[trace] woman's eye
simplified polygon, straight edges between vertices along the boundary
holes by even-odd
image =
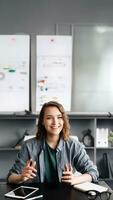
[[[60,119],[62,119],[62,116],[57,117]]]
[[[49,116],[45,119],[50,120],[55,119],[54,117]],[[56,119],[61,119],[64,117],[61,116],[57,116]]]
[[[53,119],[51,117],[47,117],[47,119]]]

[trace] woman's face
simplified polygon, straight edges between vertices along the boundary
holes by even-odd
[[[63,128],[64,121],[62,115],[62,114],[57,107],[54,106],[50,106],[46,108],[44,113],[43,124],[46,130],[48,135],[55,136],[59,136],[59,135]]]

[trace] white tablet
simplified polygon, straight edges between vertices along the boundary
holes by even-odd
[[[32,194],[38,190],[39,190],[39,188],[24,186],[19,186],[19,187],[5,194],[5,197],[19,198],[24,199],[28,197]]]

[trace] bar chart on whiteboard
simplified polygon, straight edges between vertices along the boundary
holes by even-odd
[[[27,110],[29,109],[29,35],[0,35],[0,112],[17,112]]]
[[[72,63],[72,36],[66,36],[50,35],[48,36],[37,36],[37,79],[36,86],[37,84],[36,91],[36,112],[40,111],[41,108],[44,103],[50,101],[50,100],[57,101],[63,105],[66,111],[70,111],[71,107],[71,91]]]

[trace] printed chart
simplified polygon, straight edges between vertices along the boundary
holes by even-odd
[[[0,112],[13,112],[24,111],[25,109],[29,110],[29,35],[0,35]]]
[[[70,111],[71,105],[71,91],[72,61],[72,36],[65,36],[52,35],[48,36],[37,36],[37,74],[36,101],[36,111],[39,112],[43,104],[44,103],[51,100],[57,101],[63,105],[66,111]]]

